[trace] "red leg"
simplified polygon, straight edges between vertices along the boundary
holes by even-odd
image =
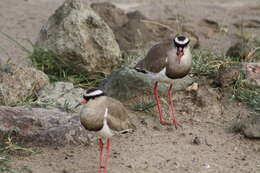
[[[104,173],[106,173],[108,160],[109,156],[110,148],[110,138],[107,138],[107,144],[106,151],[106,155],[104,167]]]
[[[160,123],[163,125],[170,125],[172,124],[168,122],[163,119],[163,114],[160,103],[160,98],[158,92],[157,85],[158,87],[158,81],[156,81],[154,85],[154,94],[157,106],[157,111],[158,109],[160,119]]]
[[[172,94],[172,84],[170,84],[170,86],[168,90],[168,99],[169,97],[168,103],[170,111],[171,117],[172,115],[173,124],[176,128],[176,130],[179,125],[180,127],[180,123],[177,122],[176,117],[176,111],[173,105]]]
[[[104,145],[102,139],[103,138],[99,138],[100,154],[99,163],[99,169],[98,173],[101,173],[103,167],[102,164],[102,160],[103,146]]]

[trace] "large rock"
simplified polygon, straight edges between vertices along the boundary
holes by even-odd
[[[82,97],[85,92],[82,88],[74,88],[73,84],[68,82],[58,82],[54,83],[47,85],[39,91],[38,98],[36,102],[41,105],[45,105],[48,107],[54,107],[61,108],[66,110],[70,110],[71,109],[81,101],[83,97]]]
[[[20,104],[24,102],[35,95],[42,87],[49,83],[49,79],[48,76],[41,71],[28,67],[20,67],[13,64],[3,64],[5,65],[1,65],[0,72],[0,104],[3,105],[14,105],[19,103]]]
[[[256,63],[244,63],[228,64],[224,64],[220,66],[218,73],[218,79],[217,81],[220,86],[224,88],[227,87],[232,87],[240,77],[242,73],[245,77],[245,82],[251,86],[255,86],[260,87],[260,63],[258,62],[254,62]]]
[[[252,19],[243,20],[245,19],[238,21],[235,23],[234,24],[237,28],[241,29],[242,28],[260,28],[260,20]]]
[[[260,87],[260,62],[255,62],[257,63],[243,63],[244,70],[245,72],[245,76],[248,84]]]
[[[48,145],[57,146],[63,146],[67,144],[79,144],[89,142],[91,136],[87,134],[86,130],[81,126],[78,116],[73,115],[55,110],[50,110],[39,108],[8,107],[4,106],[0,106],[0,140],[2,140],[4,136],[9,135],[13,135],[12,138],[17,141],[21,142],[25,144],[40,146]]]
[[[112,68],[120,62],[121,62],[121,53],[112,31],[108,25],[87,5],[86,5],[79,0],[66,0],[62,6],[56,10],[54,14],[49,19],[47,23],[41,30],[37,43],[38,46],[56,53],[61,58],[63,63],[69,65],[78,71],[86,71],[90,72],[93,71],[110,72]]]
[[[110,28],[114,30],[115,29],[124,25],[128,22],[128,18],[124,11],[121,9],[116,7],[115,5],[108,2],[103,2],[99,3],[95,3],[91,4],[91,8],[96,11],[103,20],[110,26]]]
[[[242,65],[239,63],[235,64],[222,64],[219,69],[218,72],[218,78],[216,82],[223,88],[230,87],[232,87],[236,82],[239,78],[241,74],[240,72],[242,72]]]
[[[134,51],[141,49],[142,51],[147,48],[151,47],[154,43],[170,37],[173,35],[175,35],[179,25],[175,20],[166,20],[160,21],[152,20],[147,18],[139,11],[133,11],[126,14],[123,10],[108,2],[102,2],[100,3],[95,3],[90,6],[105,20],[105,21],[113,30],[117,41],[119,45],[121,50],[128,53],[132,53]],[[197,36],[192,29],[188,30],[185,26],[183,34],[188,35],[191,40],[191,47],[199,47],[199,41]]]
[[[143,95],[151,92],[153,87],[153,83],[150,77],[149,77],[145,74],[138,72],[134,69],[132,69],[127,67],[123,67],[118,70],[114,71],[109,77],[102,82],[100,88],[104,90],[108,96],[110,96],[116,98],[120,100],[123,100],[137,96]],[[173,91],[176,91],[185,89],[190,85],[193,83],[193,79],[192,79],[188,76],[185,77],[185,78],[173,80]],[[158,86],[158,90],[162,92],[166,92],[169,86],[169,85],[164,83],[160,83]]]
[[[255,114],[248,118],[243,120],[236,121],[232,126],[232,130],[236,132],[242,132],[246,137],[251,138],[256,138],[260,139],[260,117],[259,113],[258,115]]]
[[[234,43],[233,44],[228,50],[227,49],[226,55],[232,57],[234,60],[239,61],[243,60],[247,56],[250,51],[250,46],[248,42],[242,39],[240,39],[240,40]]]

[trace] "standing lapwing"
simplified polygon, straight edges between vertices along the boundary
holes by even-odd
[[[110,138],[115,134],[119,134],[128,132],[133,130],[135,127],[128,118],[128,113],[126,109],[122,103],[110,97],[106,96],[102,90],[96,89],[89,89],[83,97],[83,101],[79,103],[76,107],[80,105],[84,105],[80,112],[80,122],[87,130],[96,132],[99,137],[100,154],[99,169],[98,173],[101,173],[103,167],[104,169],[104,173],[106,173],[107,165],[110,149]],[[102,156],[103,148],[104,144],[102,138],[107,138],[106,149],[105,161],[103,164]]]
[[[155,99],[157,104],[157,108],[160,116],[160,123],[163,125],[172,125],[163,119],[163,114],[160,103],[160,99],[158,94],[158,90],[157,88],[158,82],[163,82],[170,83],[170,86],[168,90],[168,96],[169,98],[168,103],[173,122],[176,128],[179,124],[176,119],[175,110],[172,99],[172,85],[173,79],[177,79],[186,76],[189,72],[191,68],[192,62],[192,57],[189,46],[190,41],[187,37],[183,36],[176,36],[175,38],[164,41],[152,47],[149,51],[144,59],[137,63],[135,69],[140,72],[145,73],[151,77],[155,81],[154,90]]]

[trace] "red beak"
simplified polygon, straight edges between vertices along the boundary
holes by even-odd
[[[75,106],[74,108],[76,108],[83,104],[86,104],[87,102],[87,100],[83,99],[80,103]]]
[[[182,47],[178,47],[177,50],[177,54],[176,52],[177,58],[177,60],[180,65],[180,63],[181,58],[184,54],[183,49]]]

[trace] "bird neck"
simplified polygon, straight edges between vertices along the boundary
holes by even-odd
[[[179,78],[181,78],[187,75],[189,72],[191,68],[192,62],[192,58],[191,53],[189,47],[186,47],[184,50],[184,54],[181,58],[180,61],[178,61],[176,53],[176,49],[169,52],[166,64],[166,75],[170,78],[174,79]]]
[[[174,65],[175,67],[175,65],[180,66],[184,66],[188,65],[187,66],[191,65],[192,58],[190,50],[190,47],[188,46],[186,47],[185,47],[183,51],[184,51],[184,53],[180,60],[180,63],[178,62],[176,53],[177,51],[177,49],[175,48],[168,52],[168,56],[166,64],[170,66]]]

